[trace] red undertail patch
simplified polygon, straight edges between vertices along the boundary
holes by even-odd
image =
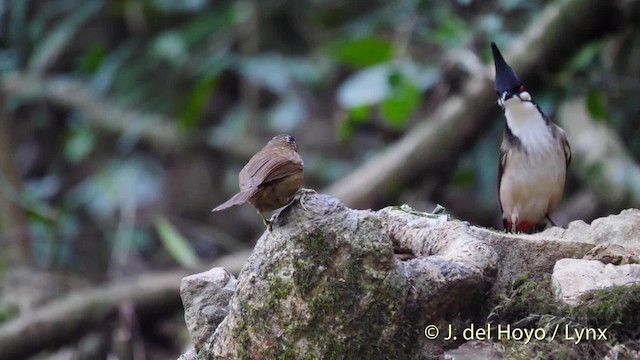
[[[537,223],[529,221],[521,221],[516,224],[516,232],[530,233],[534,233]],[[511,231],[513,225],[511,221],[507,220],[506,223],[506,230]]]

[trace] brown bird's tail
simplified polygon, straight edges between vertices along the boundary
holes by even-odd
[[[240,205],[246,202],[254,194],[256,189],[252,188],[241,191],[236,194],[231,198],[225,202],[213,209],[212,212],[223,210],[233,206]]]

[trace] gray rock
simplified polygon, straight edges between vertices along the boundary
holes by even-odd
[[[503,358],[501,352],[497,350],[494,342],[490,341],[470,341],[463,344],[459,347],[445,352],[444,357],[445,360],[497,360]]]
[[[196,352],[194,348],[191,348],[185,353],[180,356],[177,360],[196,360],[197,356]]]
[[[593,220],[591,226],[580,220],[571,222],[567,229],[555,227],[546,230],[540,234],[553,238],[567,239],[577,241],[594,244],[602,244],[606,243],[619,245],[632,248],[640,248],[640,210],[636,209],[626,209],[617,215],[613,215]]]
[[[376,358],[382,355],[398,352],[398,358],[406,358],[412,341],[417,338],[419,330],[408,326],[409,321],[403,312],[403,305],[409,295],[410,285],[401,268],[394,258],[392,245],[381,231],[381,225],[374,212],[350,210],[334,198],[318,195],[306,197],[307,212],[297,204],[286,209],[280,214],[271,234],[266,233],[259,239],[254,251],[240,274],[236,292],[231,302],[230,312],[199,353],[199,357],[228,359],[249,358],[263,359],[292,357],[297,354],[310,358],[341,358],[355,353]]]
[[[604,243],[596,246],[586,253],[583,259],[592,260],[597,260],[605,264],[621,265],[628,264],[640,264],[640,248],[623,247],[619,245]]]
[[[601,289],[613,286],[628,285],[636,283],[640,283],[640,265],[634,264],[621,265],[605,264],[596,260],[570,259],[561,259],[555,265],[552,276],[554,289],[558,298],[568,304],[574,306],[580,304],[580,296],[590,291]]]
[[[196,349],[199,349],[204,341],[210,338],[219,324],[228,315],[228,306],[237,282],[234,276],[223,268],[218,267],[202,273],[196,274],[183,278],[180,289],[181,298],[185,309],[185,320],[188,329],[191,335],[193,344]]]
[[[596,246],[576,239],[595,238],[586,229],[580,237],[558,239],[550,232],[534,235],[510,234],[476,227],[438,215],[415,212],[408,208],[389,207],[376,212],[349,209],[334,197],[306,194],[305,209],[295,203],[281,212],[274,223],[273,232],[262,234],[236,282],[230,274],[215,268],[212,274],[183,281],[182,296],[198,359],[283,358],[302,356],[314,358],[368,358],[425,359],[442,357],[446,349],[460,345],[444,341],[446,324],[467,325],[475,320],[481,307],[492,292],[499,293],[523,272],[536,279],[552,273],[555,263],[564,258],[581,258]],[[434,325],[443,331],[434,339],[427,339],[424,332],[427,325]],[[595,222],[595,229],[606,229],[607,224]],[[619,218],[608,219],[623,228]]]

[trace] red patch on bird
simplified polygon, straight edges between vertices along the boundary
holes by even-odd
[[[525,89],[524,85],[520,85],[519,92],[520,93],[524,92],[525,90]]]
[[[529,221],[521,221],[516,224],[516,232],[529,233],[529,234],[533,233],[537,224],[533,222]],[[508,220],[506,222],[507,227],[505,228],[509,231],[511,231],[512,227],[512,222]]]

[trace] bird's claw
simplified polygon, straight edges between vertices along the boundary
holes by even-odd
[[[317,191],[313,189],[301,188],[297,191],[296,195],[302,208],[308,213],[308,209],[305,205],[305,200],[304,200],[307,194],[317,194]]]
[[[272,224],[274,220],[274,218],[272,215],[271,219],[267,220],[263,214],[261,213],[263,212],[259,212],[259,214],[261,217],[266,228],[270,235],[272,232]]]

